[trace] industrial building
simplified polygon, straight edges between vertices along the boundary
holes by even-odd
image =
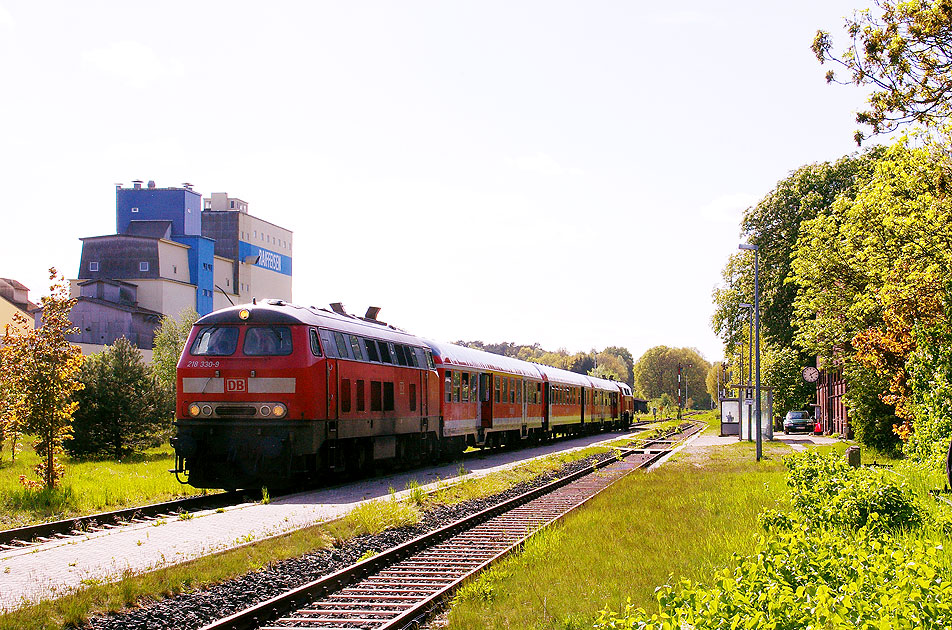
[[[187,183],[179,187],[157,188],[154,182],[135,181],[130,187],[116,186],[116,234],[81,238],[83,245],[78,277],[70,281],[72,297],[78,300],[70,316],[81,332],[70,340],[84,348],[84,352],[97,351],[124,335],[144,351],[152,348],[154,330],[163,315],[176,316],[191,306],[201,315],[227,306],[265,298],[291,300],[293,232],[248,214],[248,202],[218,192],[205,199]]]

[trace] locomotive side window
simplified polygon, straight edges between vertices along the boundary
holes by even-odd
[[[312,328],[309,331],[310,348],[313,355],[318,357],[322,356],[318,335],[317,330]]]
[[[353,335],[348,335],[350,343],[354,358],[358,360],[366,360],[363,354],[361,346],[359,342],[359,338]]]
[[[198,356],[225,356],[233,354],[237,348],[239,328],[235,327],[226,327],[212,326],[203,328],[197,335],[190,349],[190,354]]]
[[[349,345],[345,339],[345,335],[339,332],[335,332],[334,335],[339,358],[350,358],[350,350]]]
[[[377,341],[378,348],[381,362],[391,364],[393,363],[389,347],[387,342],[381,341]]]
[[[420,368],[419,358],[417,353],[419,349],[407,345],[406,349],[408,364],[414,367]]]
[[[427,353],[421,348],[413,348],[416,360],[414,364],[418,367],[427,367]]]
[[[254,326],[247,329],[244,340],[243,347],[244,354],[250,356],[283,356],[290,355],[292,351],[291,332],[288,326]]]
[[[426,359],[426,363],[427,367],[431,370],[435,369],[435,364],[432,357],[432,353],[429,350],[425,351]]]
[[[394,353],[396,357],[397,363],[401,366],[406,366],[408,365],[405,353],[404,346],[400,344],[393,344]]]
[[[356,380],[356,409],[359,413],[365,411],[365,382],[362,380]]]
[[[320,328],[319,333],[322,346],[327,357],[332,358],[337,357],[337,353],[336,344],[331,332]]]
[[[377,345],[373,340],[367,339],[362,339],[364,347],[365,347],[368,360],[374,362],[379,362],[380,360],[377,349]]]

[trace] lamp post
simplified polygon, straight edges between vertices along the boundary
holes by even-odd
[[[759,247],[755,245],[743,243],[739,245],[739,250],[753,251],[755,256],[754,310],[755,347],[755,360],[756,364],[755,373],[755,390],[756,440],[756,460],[760,461],[762,456],[761,413],[761,388],[760,367],[759,326]]]

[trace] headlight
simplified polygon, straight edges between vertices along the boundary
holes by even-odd
[[[266,405],[262,405],[259,411],[262,416],[269,416],[271,413],[271,409],[270,407]]]
[[[287,412],[287,408],[282,404],[276,404],[273,408],[273,415],[276,417],[283,417]]]
[[[193,404],[189,405],[188,410],[189,414],[193,417],[197,417],[201,412],[199,405],[193,403]]]
[[[208,416],[212,415],[212,407],[209,405],[204,405],[201,410],[203,415]]]

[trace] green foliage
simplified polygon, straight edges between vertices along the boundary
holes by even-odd
[[[781,415],[791,410],[808,409],[809,403],[814,400],[816,392],[815,384],[806,382],[802,376],[802,370],[805,365],[802,354],[792,347],[768,343],[763,345],[762,377],[764,382],[773,388],[773,397],[774,411],[776,415]]]
[[[670,348],[666,346],[656,346],[646,351],[634,365],[634,388],[649,399],[655,399],[665,394],[677,405],[678,389],[678,363],[682,364],[682,377],[686,392],[685,400],[694,401],[689,407],[696,409],[710,409],[710,399],[707,393],[706,379],[711,366],[695,348]]]
[[[155,332],[151,369],[164,394],[163,402],[164,408],[164,415],[170,417],[174,416],[174,412],[176,381],[176,369],[178,361],[181,356],[191,328],[199,316],[194,308],[188,307],[180,312],[177,317],[166,316],[162,318],[159,326]]]
[[[888,386],[888,379],[868,366],[854,359],[843,360],[842,367],[844,376],[848,384],[848,388],[842,399],[849,412],[850,427],[856,440],[892,457],[897,457],[901,453],[902,443],[892,428],[902,422],[895,414],[894,407],[883,402],[882,397]]]
[[[34,449],[41,458],[34,470],[47,488],[55,487],[64,473],[58,457],[63,451],[63,442],[70,437],[72,417],[77,405],[71,398],[82,386],[77,377],[83,360],[80,350],[69,343],[67,336],[77,331],[68,318],[75,301],[68,298],[68,286],[63,278],[58,278],[56,270],[50,268],[51,294],[42,298],[42,324],[36,329],[7,331],[3,344],[4,352],[2,376],[3,387],[13,389],[12,411],[6,411],[7,418],[16,417],[17,428],[35,435]]]
[[[760,541],[753,555],[736,559],[737,566],[716,571],[709,586],[688,580],[661,587],[658,593],[659,613],[649,616],[644,610],[628,608],[622,615],[603,609],[594,627],[598,629],[678,630],[682,628],[753,628],[793,630],[819,628],[834,630],[912,628],[947,629],[952,623],[952,581],[948,576],[946,551],[935,541],[919,540],[908,542],[886,538],[846,537],[834,529],[809,529],[801,522],[790,528],[776,527]]]
[[[909,535],[908,529],[921,524],[921,514],[909,490],[874,471],[850,468],[839,454],[821,455],[812,450],[785,457],[794,510],[787,513],[769,509],[758,518],[764,531],[751,555],[734,557],[729,567],[717,570],[707,584],[686,579],[660,587],[657,592],[659,611],[653,615],[629,604],[622,614],[603,609],[594,627],[600,629],[679,630],[685,628],[766,628],[779,629],[822,628],[831,630],[898,628],[948,628],[952,622],[952,560],[939,539]]]
[[[793,505],[806,522],[827,524],[848,530],[857,530],[864,528],[868,531],[883,529],[891,530],[918,526],[922,521],[922,514],[910,489],[893,475],[871,468],[853,468],[837,453],[822,454],[809,450],[787,456],[784,461],[790,471],[787,480]]]
[[[155,377],[151,375],[138,350],[122,336],[101,353],[87,357],[80,373],[80,380],[85,387],[77,395],[78,406],[73,425],[73,435],[64,445],[73,457],[110,457],[117,460],[157,444],[161,432],[169,428],[169,419],[164,414],[163,393]]]
[[[832,69],[826,73],[826,81],[872,87],[868,100],[869,108],[857,114],[856,121],[876,134],[891,132],[902,124],[913,122],[929,126],[939,126],[947,122],[952,109],[952,74],[948,71],[952,60],[952,5],[946,0],[874,0],[881,16],[876,16],[868,9],[860,11],[846,21],[846,31],[852,41],[840,58],[832,52],[833,44],[828,32],[818,30],[812,48],[821,64],[830,61],[846,69],[850,75],[847,81],[839,81]],[[865,134],[859,129],[854,136],[858,144],[862,142]]]
[[[926,463],[936,469],[943,469],[952,433],[952,344],[952,328],[946,325],[921,326],[915,331],[916,349],[910,356],[908,367],[911,398],[909,406],[911,414],[916,420],[903,450],[915,460]]]

